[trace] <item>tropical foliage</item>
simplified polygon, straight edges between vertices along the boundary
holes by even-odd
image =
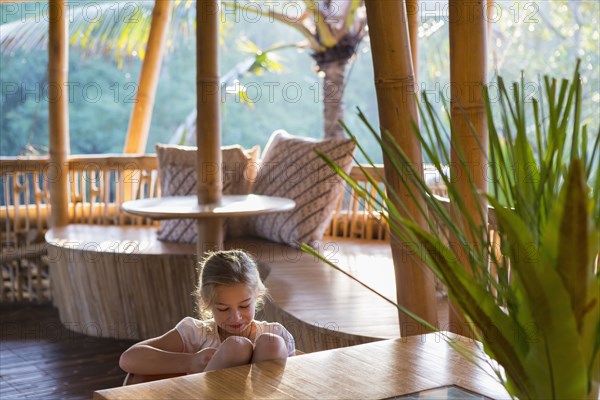
[[[343,96],[345,88],[346,70],[347,65],[356,52],[359,44],[366,33],[366,15],[362,4],[364,0],[302,0],[303,10],[301,18],[291,18],[283,12],[279,12],[271,10],[264,11],[259,8],[259,14],[278,20],[295,29],[306,39],[306,44],[312,51],[311,57],[316,61],[316,72],[323,74],[323,95],[324,123],[323,136],[327,138],[340,137],[344,136],[343,130],[338,121],[343,118]],[[251,2],[244,4],[240,2],[224,2],[223,5],[231,4],[244,10],[256,11]]]
[[[246,16],[254,14],[258,23],[261,19],[278,21],[299,32],[305,40],[295,43],[295,47],[311,49],[311,55],[316,62],[316,72],[323,74],[324,137],[343,136],[343,130],[337,121],[343,117],[343,95],[345,87],[346,66],[355,53],[359,44],[366,32],[366,17],[361,0],[323,0],[315,1],[303,0],[282,2],[224,1],[220,3],[220,21],[235,22],[240,19],[240,12],[244,12]],[[153,2],[109,2],[105,3],[89,3],[72,11],[70,21],[70,44],[88,53],[111,54],[121,66],[124,59],[129,56],[144,58],[150,27]],[[28,49],[43,48],[47,43],[48,19],[35,23],[31,19],[27,25],[17,21],[4,25],[0,48],[3,53],[10,53],[17,49]],[[195,35],[196,1],[175,0],[172,4],[172,20],[166,46],[172,50],[183,38]],[[271,52],[256,48],[254,52],[254,69],[263,67]],[[194,117],[193,111],[187,119],[190,126]]]
[[[121,67],[126,59],[132,56],[143,60],[150,30],[153,2],[143,1],[118,1],[114,2],[104,1],[91,1],[87,0],[68,7],[70,45],[78,48],[86,55],[104,54],[114,57]],[[48,42],[48,27],[49,23],[48,8],[36,3],[27,14],[28,18],[17,20],[7,23],[3,22],[0,49],[4,54],[9,54],[17,50],[33,50],[46,49]],[[171,27],[169,31],[167,48],[174,50],[183,39],[195,36],[195,9],[188,1],[176,0],[172,2],[173,12]],[[5,8],[4,13],[9,16],[12,14],[12,10]],[[23,14],[22,10],[15,15]],[[12,6],[18,9],[18,4]]]
[[[487,199],[492,207],[490,221],[499,241],[486,229],[482,229],[474,223],[473,210],[466,209],[456,183],[442,172],[450,161],[448,148],[430,144],[450,141],[442,120],[425,94],[420,105],[422,127],[415,129],[425,152],[434,163],[448,188],[449,203],[444,203],[435,197],[411,164],[399,144],[383,147],[383,139],[360,115],[393,163],[394,170],[404,183],[419,188],[411,195],[423,205],[422,212],[429,224],[426,230],[410,218],[403,218],[394,204],[405,204],[394,192],[381,190],[375,195],[367,192],[329,160],[330,165],[364,198],[379,205],[390,228],[402,240],[419,244],[422,251],[414,253],[447,287],[449,297],[478,328],[474,333],[488,355],[499,363],[496,373],[511,395],[520,398],[597,398],[600,372],[600,274],[598,270],[600,243],[600,134],[591,142],[587,124],[580,124],[582,88],[578,65],[572,79],[559,81],[544,76],[544,95],[531,101],[533,124],[528,125],[524,79],[512,85],[512,92],[502,79],[498,78],[499,102],[490,102],[488,89],[484,89],[489,128],[489,161],[487,166],[491,184]],[[457,224],[453,215],[464,215],[464,225]],[[527,140],[528,133],[535,138],[533,145]],[[479,209],[475,213],[487,213],[487,209]],[[533,126],[533,132],[527,132],[527,126]],[[472,193],[479,193],[473,184]]]
[[[290,46],[278,46],[265,50],[260,49],[252,42],[247,38],[239,43],[239,50],[248,56],[238,63],[231,69],[221,76],[219,80],[220,82],[221,93],[228,95],[232,95],[236,98],[238,103],[247,105],[253,107],[254,103],[252,98],[248,94],[247,88],[239,81],[244,77],[252,74],[261,75],[265,72],[281,71],[283,68],[276,53],[277,51]],[[188,145],[196,145],[197,119],[197,110],[195,109],[189,113],[184,122],[179,125],[168,142],[169,144]],[[227,103],[222,96],[222,115],[228,111],[225,108]]]
[[[591,121],[600,111],[600,76],[597,69],[600,64],[599,39],[600,3],[591,1],[579,2],[558,0],[525,2],[501,1],[493,2],[498,9],[491,23],[490,60],[490,77],[497,70],[508,80],[518,80],[521,69],[559,76],[571,69],[571,59],[582,58],[581,72],[584,85],[582,121]],[[0,80],[2,84],[0,100],[0,155],[17,155],[26,147],[47,145],[47,103],[45,93],[47,56],[44,51],[47,32],[47,19],[43,13],[48,2],[0,2]],[[245,106],[234,94],[226,94],[223,110],[223,144],[264,145],[273,129],[282,128],[299,135],[321,137],[324,122],[322,110],[323,82],[313,71],[314,60],[307,55],[313,51],[306,47],[285,49],[277,52],[284,69],[278,74],[248,75],[239,78],[240,85],[247,88],[254,107]],[[119,70],[115,48],[106,53],[100,50],[102,43],[83,49],[76,43],[71,47],[70,76],[74,95],[69,103],[72,153],[117,153],[122,151],[140,67],[139,56],[127,56],[126,49],[118,51],[122,66]],[[180,9],[174,10],[170,34],[166,42],[170,45],[161,73],[147,151],[152,153],[155,142],[167,142],[193,109],[196,99],[193,89],[195,83],[193,19],[184,13],[186,2],[179,2]],[[421,13],[419,23],[421,89],[426,91],[439,111],[438,92],[449,94],[448,43],[448,20],[444,3],[439,2],[440,15],[433,12],[434,4]],[[235,23],[225,24],[221,47],[221,69],[224,73],[251,55],[239,53],[237,43],[240,37],[247,37],[261,49],[269,49],[280,43],[306,43],[307,39],[300,33],[284,24],[244,13]],[[369,40],[367,35],[359,46],[356,58],[347,69],[343,104],[346,115],[359,106],[374,125],[378,125]],[[114,7],[105,11],[110,19],[117,15],[130,19],[135,6],[151,10],[152,2],[80,0],[72,5],[72,28],[85,8],[90,20],[95,20],[95,6],[86,8],[86,4],[110,4]],[[346,123],[358,137],[370,157],[378,163],[382,162],[381,148],[356,118],[346,118]],[[10,23],[14,32],[25,31],[29,46],[5,48]],[[539,91],[541,78],[529,73],[526,91],[527,99]],[[99,85],[103,95],[96,100],[95,89]],[[528,122],[534,121],[530,106],[525,112],[531,115]],[[497,97],[497,86],[492,89],[492,99]],[[135,23],[141,25],[148,22],[141,18]],[[590,141],[596,132],[590,131]],[[35,16],[32,9],[40,10]]]

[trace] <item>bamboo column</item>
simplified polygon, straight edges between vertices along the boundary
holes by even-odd
[[[493,38],[492,37],[493,24],[498,17],[498,16],[494,15],[496,10],[499,6],[496,1],[497,0],[487,0],[486,3],[486,15],[488,40],[489,39]],[[492,43],[488,43],[489,46]]]
[[[419,40],[418,36],[419,18],[419,4],[418,0],[406,0],[406,6],[407,12],[409,33],[411,49],[411,53],[413,64],[414,81],[416,84],[417,93],[420,92],[419,85],[419,72],[418,68],[419,64]]]
[[[164,45],[171,16],[171,1],[167,0],[155,0],[155,4],[153,9],[151,26],[144,59],[141,70],[137,94],[131,116],[124,148],[124,153],[144,153],[146,148],[148,138],[156,92],[164,51]]]
[[[51,201],[50,227],[64,226],[69,224],[69,213],[68,160],[70,149],[68,103],[66,92],[68,77],[68,25],[66,0],[50,0],[49,7],[49,35],[48,58],[48,87],[49,93],[48,97],[49,117],[49,151],[51,166],[48,177]]]
[[[487,41],[488,51],[491,51],[492,64],[493,68],[497,68],[497,53],[495,44],[493,41],[493,25],[499,18],[500,14],[500,6],[496,0],[487,0],[486,4],[487,10],[486,14],[487,26]],[[495,12],[498,11],[498,13]]]
[[[467,2],[456,0],[449,0],[450,38],[450,74],[452,91],[451,96],[451,117],[454,128],[451,139],[451,167],[452,180],[457,183],[470,217],[483,232],[487,232],[487,203],[483,194],[487,191],[486,169],[487,151],[487,123],[481,85],[487,83],[487,30],[485,1]],[[454,305],[450,311],[450,330],[466,336],[472,334]],[[474,246],[480,245],[478,235],[468,229],[469,225],[464,215],[454,215],[455,223],[467,227],[467,240]],[[473,184],[482,195],[475,195],[472,186]],[[467,262],[466,254],[458,254],[461,259]],[[460,160],[461,153],[464,158],[464,164]]]
[[[197,192],[199,204],[220,203],[222,194],[221,165],[220,87],[219,80],[218,27],[218,0],[197,0],[197,7],[197,137],[198,154],[197,163]],[[215,218],[197,221],[198,243],[198,255],[200,256],[207,250],[222,248],[223,234],[223,220]]]
[[[422,163],[421,146],[412,132],[411,121],[419,121],[414,95],[414,75],[408,31],[406,10],[404,1],[365,0],[371,42],[374,71],[381,130],[388,130],[410,158],[412,162],[422,174]],[[410,244],[401,242],[398,238],[392,238],[392,252],[394,263],[398,303],[432,324],[436,324],[436,306],[434,282],[432,274],[410,254]],[[388,158],[384,157],[385,176],[391,187],[387,190],[394,190],[401,199],[410,199],[409,191],[395,173]],[[422,327],[403,313],[399,313],[401,336],[408,336],[422,333]],[[419,216],[417,204],[409,201],[408,213],[413,216]],[[424,218],[416,218],[422,227],[426,227]]]

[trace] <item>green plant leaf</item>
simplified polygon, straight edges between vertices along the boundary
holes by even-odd
[[[432,261],[429,266],[438,270],[443,282],[447,286],[449,295],[460,307],[465,313],[471,317],[484,332],[482,339],[486,351],[504,367],[509,382],[519,389],[520,393],[528,393],[530,389],[526,371],[523,367],[526,363],[523,356],[527,354],[527,348],[526,335],[521,330],[498,306],[489,292],[483,287],[474,283],[464,266],[457,262],[458,258],[453,252],[434,235],[430,234],[414,223],[404,220],[403,224],[411,230],[425,247],[428,254]],[[492,347],[490,342],[494,342]]]
[[[587,282],[593,271],[587,268],[592,267],[592,263],[588,263],[588,247],[587,243],[588,235],[587,197],[585,187],[583,166],[581,161],[574,160],[569,167],[569,173],[563,189],[565,196],[562,218],[558,243],[557,268],[564,285],[570,296],[571,304],[577,323],[578,332],[581,333],[584,315],[587,303],[587,287],[580,282]]]
[[[530,127],[526,122],[524,80],[514,85],[511,97],[499,77],[500,101],[492,104],[484,89],[484,95],[490,138],[491,175],[494,179],[492,194],[487,196],[494,210],[488,213],[493,234],[473,223],[473,213],[486,210],[465,210],[462,193],[456,184],[445,176],[441,166],[449,161],[448,152],[442,144],[448,141],[447,129],[424,94],[418,107],[423,127],[411,126],[425,153],[432,161],[447,185],[449,201],[438,201],[405,153],[401,143],[396,143],[387,132],[377,133],[361,113],[361,118],[380,145],[390,162],[384,176],[376,169],[377,178],[361,167],[370,184],[378,188],[375,192],[366,190],[348,174],[341,174],[362,198],[381,208],[382,219],[388,223],[393,239],[417,243],[422,251],[410,254],[429,268],[447,287],[449,297],[481,330],[473,333],[482,342],[485,351],[504,367],[504,373],[497,376],[511,394],[520,398],[596,398],[597,394],[590,391],[593,379],[600,377],[600,273],[598,267],[600,229],[600,177],[598,173],[600,142],[597,136],[591,149],[586,148],[590,140],[585,126],[580,128],[581,89],[576,66],[573,83],[544,77],[545,94],[532,102],[534,122]],[[381,190],[377,183],[388,179],[397,179],[409,188],[407,198],[399,198],[397,193]],[[420,206],[415,215],[406,214],[405,201],[418,201]],[[495,326],[494,341],[485,333],[489,326]],[[467,214],[457,224],[451,213]],[[428,230],[415,221],[422,217],[426,218]],[[495,107],[501,108],[497,118]],[[535,142],[533,146],[529,141],[529,135]],[[456,162],[465,163],[464,156]]]
[[[549,398],[584,398],[587,391],[587,369],[580,342],[575,317],[572,311],[569,295],[557,271],[553,268],[542,268],[549,260],[541,247],[538,254],[531,254],[529,247],[536,243],[527,225],[511,210],[504,208],[493,198],[488,196],[491,205],[495,207],[500,229],[510,237],[512,251],[511,266],[523,284],[526,300],[531,306],[533,313],[532,318],[535,322],[535,328],[539,330],[539,344],[533,347],[528,359],[529,376],[536,388],[536,395]],[[564,345],[570,343],[569,347]]]

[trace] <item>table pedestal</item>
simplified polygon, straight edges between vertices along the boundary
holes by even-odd
[[[198,219],[195,224],[198,237],[196,244],[196,254],[200,257],[210,251],[215,251],[223,249],[224,237],[225,237],[224,220],[221,218],[212,218],[208,219]]]

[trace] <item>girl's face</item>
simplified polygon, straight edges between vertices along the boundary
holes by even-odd
[[[233,335],[240,336],[247,336],[250,334],[255,312],[256,293],[247,284],[237,284],[229,286],[216,286],[214,300],[211,309],[215,322],[225,336]]]

